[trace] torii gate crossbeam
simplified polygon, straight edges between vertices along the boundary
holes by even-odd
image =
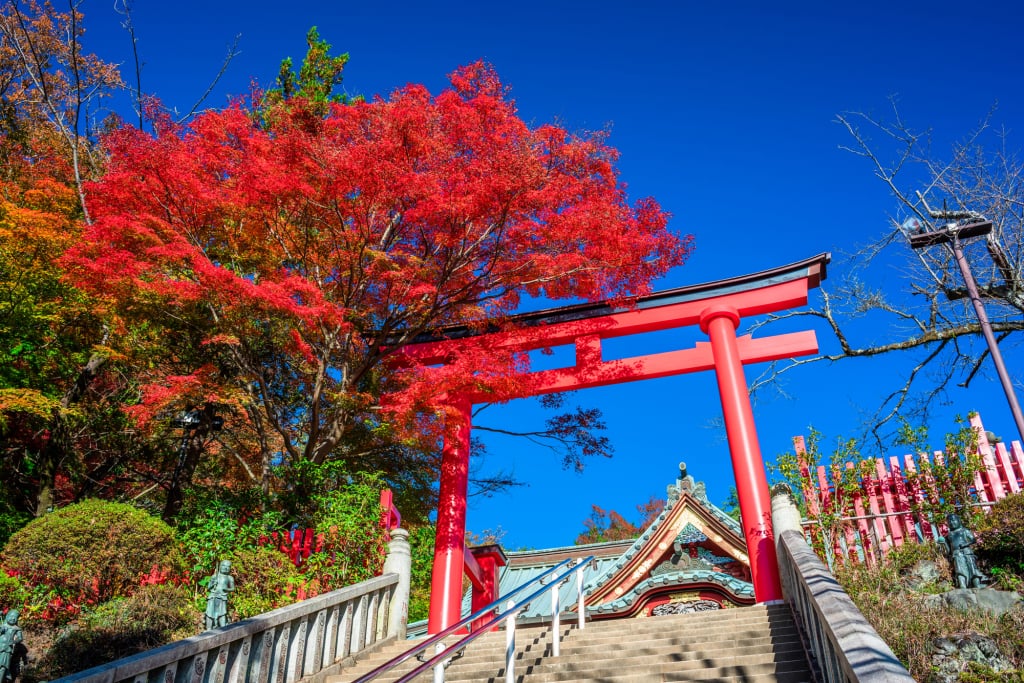
[[[448,401],[462,419],[447,431],[443,450],[428,632],[436,633],[459,621],[464,554],[465,519],[472,404],[593,387],[715,369],[719,387],[756,599],[761,603],[782,598],[770,519],[770,498],[742,365],[817,353],[817,344],[813,330],[755,339],[749,335],[736,337],[741,318],[806,305],[809,290],[823,281],[830,255],[823,254],[791,265],[736,278],[660,292],[638,299],[632,307],[615,308],[603,303],[563,307],[513,318],[514,330],[475,334],[466,328],[450,328],[403,349],[408,359],[423,365],[440,364],[478,345],[503,346],[519,352],[573,343],[577,351],[574,367],[527,373],[518,392],[498,397],[491,394],[449,396]],[[693,348],[608,361],[602,359],[601,341],[605,339],[697,324],[709,337],[709,342],[700,342]]]

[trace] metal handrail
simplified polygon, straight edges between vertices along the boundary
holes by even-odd
[[[464,649],[470,643],[501,622],[512,619],[506,654],[507,663],[514,645],[514,618],[518,613],[546,591],[552,591],[553,614],[552,619],[553,655],[558,656],[558,638],[559,610],[557,602],[557,590],[574,571],[577,576],[578,624],[583,629],[584,617],[582,583],[582,568],[595,559],[592,555],[578,561],[567,559],[505,595],[403,653],[379,666],[352,683],[367,683],[407,661],[414,656],[434,646],[438,650],[435,654],[410,672],[393,683],[405,683],[430,668],[435,668],[434,683],[442,683],[445,663],[453,653]],[[496,614],[491,618],[450,646],[444,647],[442,640],[493,611],[500,610],[502,601],[506,601],[506,612]],[[542,586],[517,603],[509,599],[539,582]],[[551,575],[567,565],[567,570],[552,579],[550,586],[542,585]],[[506,664],[506,679],[511,668]]]

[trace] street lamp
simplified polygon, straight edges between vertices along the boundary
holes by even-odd
[[[933,211],[919,193],[918,195],[931,218],[948,222],[938,229],[927,231],[924,225],[919,223],[921,230],[908,236],[911,248],[917,250],[940,244],[950,245],[964,280],[966,287],[991,355],[1019,434],[1024,443],[1024,419],[1015,392],[982,302],[976,282],[962,248],[961,240],[990,234],[992,230],[992,223],[976,212],[962,211]]]

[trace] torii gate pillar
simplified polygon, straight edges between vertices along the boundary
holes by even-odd
[[[755,595],[758,602],[774,601],[783,599],[771,524],[771,507],[770,496],[742,362],[735,333],[741,317],[733,307],[714,306],[701,313],[700,327],[710,338],[730,453],[735,477],[744,535],[747,546]]]
[[[472,403],[467,397],[457,396],[450,399],[450,407],[457,424],[445,434],[442,456],[434,557],[432,575],[428,633],[435,634],[460,620],[462,592],[462,579],[465,562],[465,531],[470,445],[471,415]]]

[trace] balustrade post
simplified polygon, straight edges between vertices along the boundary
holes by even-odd
[[[391,597],[387,624],[386,635],[402,641],[406,636],[411,579],[411,551],[409,541],[409,532],[401,528],[396,528],[390,531],[391,537],[388,546],[388,552],[383,568],[383,574],[392,573],[398,575],[398,582]]]

